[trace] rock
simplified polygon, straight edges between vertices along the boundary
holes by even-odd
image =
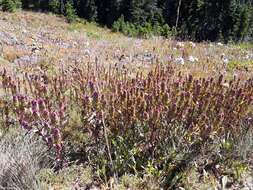
[[[15,60],[14,59],[14,64],[26,65],[27,64],[29,65],[38,63],[41,59],[40,57],[34,55],[30,56],[31,55],[27,55],[23,56]]]
[[[16,45],[18,44],[18,41],[16,37],[15,36],[11,36],[11,35],[4,32],[0,32],[0,41],[5,44],[8,45],[13,45],[11,46]]]

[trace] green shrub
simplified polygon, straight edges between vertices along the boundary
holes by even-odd
[[[173,36],[171,35],[173,34],[170,27],[168,26],[170,25],[165,24],[161,29],[161,35],[165,37]]]
[[[140,25],[128,22],[129,21],[125,21],[123,16],[121,16],[118,20],[113,23],[112,27],[112,31],[115,32],[122,32],[124,35],[132,37],[142,37],[147,38],[153,36],[153,35],[160,36],[168,37],[172,35],[172,33],[170,27],[166,24],[164,25],[158,22],[153,23],[153,24],[149,22],[146,22],[142,25]]]
[[[22,4],[23,3],[19,0],[3,0],[1,3],[2,9],[3,11],[14,12],[15,12],[16,9],[21,8]]]
[[[72,3],[68,1],[66,5],[66,14],[65,12],[67,20],[69,23],[74,22],[77,18],[77,16],[74,8]]]
[[[121,32],[125,24],[124,17],[125,16],[121,16],[118,20],[113,23],[112,27],[112,31],[115,32]]]
[[[59,13],[60,5],[59,1],[57,0],[50,0],[49,5],[49,10],[54,13]]]

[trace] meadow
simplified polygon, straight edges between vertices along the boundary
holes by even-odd
[[[171,189],[251,189],[253,185],[253,141],[253,45],[249,44],[196,43],[189,41],[180,41],[158,37],[147,39],[130,38],[81,20],[75,23],[67,24],[63,18],[48,14],[19,11],[13,13],[0,13],[0,69],[1,73],[0,98],[0,188],[35,189]]]

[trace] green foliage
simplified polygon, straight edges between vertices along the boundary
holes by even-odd
[[[60,4],[59,0],[50,0],[49,3],[49,10],[54,13],[60,13]]]
[[[123,31],[123,28],[125,24],[126,24],[124,20],[124,16],[122,14],[121,16],[118,20],[113,23],[112,27],[112,31],[115,32],[119,32]]]
[[[100,35],[98,33],[89,31],[88,33],[87,31],[87,36],[91,38],[98,39],[100,39]]]
[[[249,60],[246,61],[244,60],[240,61],[230,61],[228,65],[228,69],[231,71],[235,70],[233,69],[244,70],[248,70],[248,69],[253,67],[253,61]]]
[[[172,35],[170,27],[166,24],[163,25],[157,22],[156,22],[153,24],[149,22],[146,22],[142,25],[134,24],[127,21],[126,22],[123,16],[121,16],[118,20],[113,23],[112,27],[112,31],[117,32],[121,32],[126,35],[128,36],[135,37],[142,37],[147,38],[154,35],[168,37]]]
[[[20,0],[2,0],[2,2],[0,4],[2,7],[2,9],[3,11],[14,12],[16,9],[21,8],[22,4]]]
[[[66,18],[69,23],[74,22],[77,18],[77,16],[75,10],[73,6],[73,3],[70,1],[68,1],[66,5],[66,10],[65,12]]]
[[[51,169],[43,169],[37,174],[37,178],[40,178],[38,179],[46,184],[47,184],[47,189],[48,189],[53,186],[57,186],[61,189],[65,189],[71,187],[76,181],[78,178],[78,185],[84,186],[93,182],[92,181],[91,169],[83,166],[84,165],[73,165],[68,167],[67,167],[57,173],[56,173]]]
[[[96,21],[97,19],[97,10],[96,1],[94,0],[79,0],[75,1],[77,2],[76,10],[77,10],[79,16],[84,18],[90,21]]]

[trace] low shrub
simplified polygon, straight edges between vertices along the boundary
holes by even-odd
[[[74,8],[73,5],[69,0],[66,5],[66,10],[65,12],[66,18],[69,23],[74,22],[77,18],[77,16]]]
[[[122,32],[124,35],[134,37],[142,37],[147,38],[155,35],[156,36],[161,36],[168,37],[172,35],[172,33],[170,27],[166,24],[161,24],[157,22],[154,23],[154,24],[147,22],[142,25],[132,23],[125,21],[123,16],[121,16],[118,20],[113,23],[112,27],[112,31],[117,32]]]
[[[57,0],[50,0],[49,3],[49,10],[54,13],[59,14],[60,12],[60,2]]]

